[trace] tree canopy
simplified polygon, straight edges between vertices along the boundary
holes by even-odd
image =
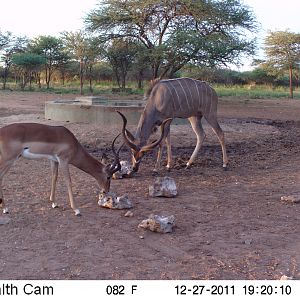
[[[255,31],[256,26],[255,17],[250,9],[237,0],[224,0],[220,1],[194,0],[171,1],[167,0],[160,1],[150,0],[141,1],[137,0],[105,0],[85,18],[87,29],[99,35],[103,40],[108,42],[116,38],[130,38],[142,43],[151,58],[153,77],[171,77],[186,64],[191,62],[203,66],[213,66],[231,63],[238,63],[240,54],[253,54],[255,42],[246,38],[246,31]]]
[[[276,75],[283,72],[288,71],[290,79],[290,97],[293,98],[293,70],[299,69],[300,61],[300,34],[287,31],[276,31],[274,32],[270,31],[265,40],[265,46],[264,48],[267,59],[261,64],[270,74],[274,74]]]

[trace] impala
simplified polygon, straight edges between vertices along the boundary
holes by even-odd
[[[96,179],[99,186],[104,192],[108,192],[110,188],[111,175],[120,169],[119,156],[120,147],[116,153],[114,146],[117,136],[112,143],[112,149],[114,156],[114,161],[110,166],[99,161],[88,153],[72,133],[66,128],[62,126],[52,126],[34,123],[16,123],[0,128],[0,203],[4,213],[8,213],[8,209],[5,205],[2,188],[3,177],[8,171],[16,160],[21,157],[32,159],[48,158],[51,163],[52,178],[50,198],[53,208],[58,207],[55,198],[55,192],[59,166],[61,169],[67,186],[70,204],[76,215],[80,216],[80,211],[76,206],[74,202],[69,166],[71,164],[89,174]]]
[[[127,121],[125,116],[121,114],[124,126],[122,131],[125,143],[132,149],[133,167],[134,172],[138,171],[139,165],[145,152],[143,149],[155,127],[161,125],[162,121],[168,118],[187,118],[196,134],[197,140],[196,146],[189,160],[186,165],[189,168],[197,155],[205,138],[205,134],[201,121],[203,116],[211,126],[218,138],[222,148],[223,162],[223,168],[226,169],[228,161],[225,144],[224,134],[217,120],[217,108],[218,98],[216,92],[207,83],[189,78],[179,78],[181,79],[160,80],[156,80],[145,96],[147,100],[145,108],[140,118],[135,135],[131,134],[126,128]],[[160,165],[163,142],[165,139],[167,150],[167,169],[171,168],[172,159],[170,135],[170,122],[165,128],[163,137],[160,139],[162,143],[157,144],[159,148],[157,159],[154,171],[157,172]]]

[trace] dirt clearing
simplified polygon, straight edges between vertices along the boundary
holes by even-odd
[[[205,126],[207,138],[191,170],[184,169],[184,165],[195,147],[195,136],[189,125],[172,126],[172,139],[175,168],[169,174],[162,168],[161,175],[168,175],[175,179],[179,194],[176,198],[149,198],[148,187],[154,180],[151,171],[154,166],[156,151],[146,156],[141,165],[139,174],[133,178],[112,181],[111,189],[119,195],[127,193],[133,204],[133,217],[123,217],[126,212],[101,208],[97,204],[97,186],[93,178],[75,168],[71,167],[75,198],[83,217],[75,217],[69,205],[66,188],[60,176],[57,192],[58,209],[52,209],[49,201],[50,185],[50,165],[48,161],[32,161],[21,159],[16,163],[4,179],[4,194],[11,214],[2,217],[9,218],[9,223],[0,225],[1,254],[0,259],[0,279],[278,279],[284,275],[300,280],[300,204],[286,203],[279,199],[285,195],[300,195],[300,100],[273,100],[221,99],[219,105],[220,126],[224,129],[230,162],[228,171],[223,171],[221,148],[210,127]],[[70,129],[92,154],[100,158],[103,151],[109,151],[112,137],[120,131],[121,121],[113,129],[93,124],[74,124],[44,120],[44,102],[63,97],[51,94],[4,92],[0,91],[0,126],[15,122],[35,122],[64,125]],[[174,232],[166,235],[138,229],[138,224],[152,213],[162,215],[174,215],[176,226]],[[125,148],[121,153],[122,159],[129,159],[129,151]],[[73,94],[62,98],[74,98]],[[94,143],[98,137],[101,143]]]

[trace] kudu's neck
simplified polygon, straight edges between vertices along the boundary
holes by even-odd
[[[152,132],[152,130],[158,120],[156,115],[156,111],[152,109],[151,104],[150,106],[148,102],[140,118],[137,129],[135,135],[135,139],[139,141],[139,145],[140,147],[144,146],[147,142]]]

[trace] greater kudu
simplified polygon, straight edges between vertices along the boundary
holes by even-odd
[[[147,102],[144,110],[140,118],[136,132],[134,137],[126,128],[126,118],[121,114],[123,121],[123,136],[126,143],[132,150],[133,154],[133,172],[139,171],[138,170],[141,159],[146,152],[142,150],[155,127],[161,125],[166,118],[187,118],[191,124],[197,138],[197,144],[187,164],[187,168],[191,166],[205,138],[205,133],[202,126],[201,120],[203,116],[211,126],[218,138],[222,148],[223,160],[223,168],[226,169],[228,161],[225,144],[224,134],[217,120],[217,110],[218,98],[214,89],[205,82],[196,80],[189,78],[179,78],[181,79],[159,80],[155,81],[152,86],[146,94]],[[154,171],[157,171],[160,165],[163,142],[165,139],[167,147],[167,168],[170,169],[172,161],[170,134],[170,121],[166,126],[163,134],[162,141],[159,145],[157,160]]]

